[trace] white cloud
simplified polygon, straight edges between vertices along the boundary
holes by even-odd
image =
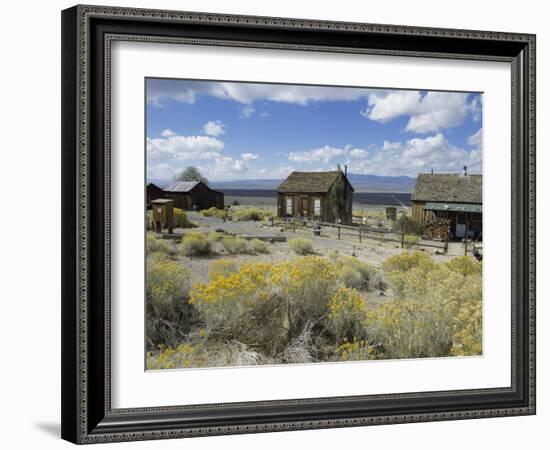
[[[207,175],[208,178],[212,180],[221,180],[234,179],[238,176],[244,176],[249,171],[249,167],[247,166],[246,162],[241,159],[236,159],[230,156],[224,156],[218,155],[212,164],[198,165],[201,172]]]
[[[290,161],[309,164],[321,162],[324,163],[328,163],[333,160],[340,157],[349,157],[355,159],[366,158],[369,153],[366,149],[358,148],[353,148],[350,144],[342,148],[337,148],[326,145],[323,147],[306,151],[292,152],[288,153],[287,157]]]
[[[364,89],[350,88],[341,88],[335,89],[330,87],[314,86],[286,85],[258,84],[244,83],[218,83],[209,90],[214,95],[223,98],[229,98],[237,101],[243,104],[251,104],[256,101],[265,100],[284,103],[291,103],[305,105],[315,101],[356,100],[366,96],[369,91]]]
[[[256,111],[256,109],[251,105],[246,105],[242,110],[240,116],[242,118],[248,118],[253,115]]]
[[[383,145],[382,150],[396,150],[400,149],[402,145],[400,142],[396,142],[384,141]]]
[[[242,160],[236,159],[229,156],[224,156],[216,160],[216,168],[212,171],[215,173],[221,173],[219,172],[228,173],[236,172],[239,173],[245,172],[248,170],[248,166]]]
[[[368,99],[368,107],[360,113],[368,119],[384,123],[401,116],[409,116],[409,120],[405,127],[405,131],[420,133],[436,132],[446,128],[454,127],[463,123],[469,113],[475,114],[479,110],[477,99],[468,102],[468,93],[430,92],[423,95],[418,91],[390,91],[386,93],[379,93],[371,94]]]
[[[305,151],[295,152],[291,152],[286,156],[290,161],[304,163],[320,162],[327,163],[333,159],[339,156],[345,155],[347,153],[344,149],[331,147],[329,146],[324,146],[324,147],[316,149]]]
[[[217,120],[213,121],[210,121],[206,123],[203,127],[203,132],[208,135],[211,136],[219,136],[225,133],[225,126],[221,121]]]
[[[148,165],[147,170],[147,174],[148,178],[164,180],[172,179],[176,175],[176,171],[174,167],[167,163],[160,163],[155,165]]]
[[[393,176],[404,175],[415,176],[419,173],[430,172],[432,168],[437,172],[448,172],[453,173],[460,172],[463,166],[467,165],[472,173],[480,172],[482,165],[482,152],[476,149],[468,151],[452,145],[441,133],[423,138],[414,138],[403,143],[386,141],[380,148],[370,151],[369,157],[361,160],[351,162],[348,170],[354,173],[385,175]]]
[[[367,97],[373,90],[358,88],[336,88],[317,86],[284,85],[249,83],[191,82],[184,80],[149,80],[147,94],[148,103],[157,107],[163,107],[171,102],[177,102],[193,104],[199,95],[210,95],[218,98],[234,100],[244,105],[250,105],[255,102],[264,100],[283,103],[290,103],[304,105],[318,101],[352,101]]]
[[[259,159],[259,155],[258,154],[250,153],[242,153],[241,156],[242,160],[246,161]]]
[[[177,134],[170,129],[165,129],[161,132],[161,136],[166,137],[174,136]]]
[[[464,165],[468,166],[469,173],[480,173],[482,168],[482,153],[480,148],[464,149],[451,144],[440,132],[426,137],[410,139],[402,142],[385,140],[381,145],[370,145],[365,148],[356,148],[349,145],[339,148],[328,146],[301,152],[293,152],[286,155],[288,159],[297,165],[297,170],[334,170],[336,162],[348,165],[348,172],[352,173],[397,176],[407,175],[414,177],[419,173],[428,173],[433,169],[437,172],[460,173]]]
[[[368,100],[368,107],[360,113],[366,118],[384,123],[404,114],[408,114],[416,108],[421,98],[420,91],[390,91],[386,93],[383,92],[369,95]]]
[[[185,167],[190,164],[196,165],[209,179],[228,179],[235,178],[235,174],[245,174],[250,170],[245,161],[259,158],[259,155],[252,153],[243,153],[239,159],[222,153],[225,144],[215,137],[207,136],[182,136],[166,132],[167,137],[155,138],[147,138],[147,174],[149,178],[162,179],[166,180],[171,179]]]
[[[368,151],[364,149],[357,148],[349,150],[349,156],[352,158],[364,158],[368,156]]]
[[[175,102],[193,104],[196,100],[198,93],[192,86],[174,85],[171,83],[163,83],[157,79],[155,83],[149,82],[147,92],[147,103],[158,108],[162,108],[171,102]]]
[[[187,136],[171,135],[171,136],[159,138],[147,138],[147,155],[149,161],[181,160],[198,159],[213,159],[224,147],[224,143],[216,138],[205,136]]]
[[[472,118],[474,122],[478,122],[481,120],[482,110],[482,98],[481,96],[479,97],[475,97],[472,101],[469,106],[470,111],[472,115]]]
[[[373,89],[313,86],[281,85],[242,83],[194,82],[182,80],[154,80],[149,82],[147,94],[148,103],[154,106],[162,107],[171,102],[194,103],[200,95],[209,95],[214,97],[236,101],[244,106],[240,114],[240,118],[248,118],[257,112],[253,104],[262,101],[307,105],[313,102],[338,101],[354,101],[367,98],[368,107],[360,112],[364,117],[381,123],[385,123],[401,116],[410,116],[404,131],[419,133],[439,132],[444,129],[460,125],[469,114],[475,122],[481,120],[481,97],[477,96],[468,102],[469,93],[445,92],[430,92],[395,90],[377,90]],[[261,112],[259,117],[266,117],[266,113]]]
[[[479,129],[479,130],[468,138],[468,144],[472,146],[476,146],[480,147],[482,144],[482,128]]]

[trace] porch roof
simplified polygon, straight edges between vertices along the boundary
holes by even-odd
[[[424,210],[446,211],[459,212],[465,212],[482,213],[482,205],[478,204],[464,203],[454,203],[432,202],[427,202],[424,206]]]

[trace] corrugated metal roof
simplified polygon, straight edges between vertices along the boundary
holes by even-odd
[[[457,203],[428,202],[422,207],[426,210],[452,211],[457,212],[469,212],[482,213],[482,206],[479,204]]]
[[[189,192],[196,186],[201,182],[197,180],[194,181],[180,181],[176,182],[164,189],[164,191],[169,192]]]
[[[482,204],[482,175],[440,174],[418,174],[416,181],[416,185],[411,197],[414,201],[441,202],[466,203]]]

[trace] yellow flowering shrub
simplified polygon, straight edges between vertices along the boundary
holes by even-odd
[[[271,282],[277,289],[278,294],[291,306],[292,313],[291,322],[303,322],[308,320],[315,320],[326,313],[329,300],[331,295],[338,287],[339,273],[338,266],[334,264],[325,258],[314,256],[307,256],[275,265],[276,269],[273,273]]]
[[[412,252],[407,252],[387,258],[382,265],[387,283],[391,286],[395,294],[402,299],[405,295],[405,290],[410,289],[412,283],[417,287],[420,286],[426,286],[426,284],[422,279],[422,274],[428,274],[435,268],[435,264],[430,256],[423,252],[416,251]]]
[[[341,267],[340,271],[340,279],[346,287],[353,288],[360,290],[384,289],[384,284],[381,274],[372,266],[356,257],[333,255],[332,259]]]
[[[211,254],[212,250],[210,241],[206,239],[205,235],[202,233],[193,231],[185,234],[180,245],[180,253],[186,256],[206,256]]]
[[[258,207],[250,206],[232,206],[230,209],[230,215],[232,220],[239,221],[260,221],[267,217],[271,216],[272,214],[270,210],[264,209]]]
[[[247,253],[249,251],[248,244],[246,240],[242,238],[230,236],[226,236],[221,239],[221,243],[226,252],[232,255],[237,254]]]
[[[271,354],[281,351],[289,343],[303,332],[309,321],[314,322],[319,320],[326,312],[331,293],[337,288],[337,267],[326,259],[317,257],[305,257],[292,261],[288,261],[276,264],[265,263],[247,264],[242,265],[237,272],[228,273],[212,272],[207,283],[198,283],[193,286],[190,293],[190,302],[200,312],[211,337],[221,340],[235,340],[248,345],[255,344]]]
[[[147,355],[148,368],[203,367],[376,359],[432,357],[481,354],[482,348],[482,265],[472,258],[459,257],[443,263],[436,263],[425,252],[408,252],[386,259],[380,271],[357,258],[334,255],[330,258],[310,255],[274,263],[262,262],[238,264],[228,258],[216,259],[209,264],[206,279],[189,287],[190,272],[165,254],[157,251],[148,256],[147,273],[147,289],[148,305],[157,321],[148,325],[148,349],[155,349]],[[185,236],[207,240],[201,233],[192,232]],[[372,290],[383,287],[388,289],[384,296]],[[157,343],[167,344],[159,349]]]
[[[148,232],[146,236],[146,250],[148,255],[152,253],[157,252],[167,254],[171,254],[175,253],[175,249],[172,241],[167,239],[157,238],[154,233]]]
[[[252,239],[249,244],[250,244],[250,247],[253,252],[262,254],[269,253],[268,245],[266,242],[259,239]]]
[[[477,275],[482,275],[482,263],[473,258],[466,256],[460,256],[454,258],[445,264],[445,267],[464,276]]]
[[[170,346],[160,346],[159,352],[148,352],[146,360],[147,370],[156,370],[180,368],[197,367],[198,363],[195,347],[188,343],[183,343],[174,348]]]
[[[212,231],[207,234],[206,239],[212,243],[218,242],[223,238],[224,234],[220,232]]]
[[[410,358],[448,356],[451,344],[451,317],[443,302],[432,302],[417,300],[406,300],[396,299],[396,300],[381,304],[367,315],[366,324],[367,333],[378,352],[379,357],[384,359],[397,358]]]
[[[374,354],[374,348],[370,345],[368,341],[364,339],[358,339],[354,338],[349,342],[348,339],[344,339],[343,343],[337,347],[337,359],[341,361],[360,361],[365,360],[372,359]]]
[[[257,352],[251,349],[247,346],[239,342],[232,341],[221,343],[211,343],[207,346],[199,344],[195,345],[187,342],[176,346],[159,346],[159,349],[155,351],[149,351],[146,356],[147,370],[156,370],[180,368],[203,367],[244,366],[250,366],[270,362]]]
[[[259,288],[264,282],[264,272],[269,269],[268,265],[254,265],[250,266],[242,266],[238,272],[232,272],[216,271],[215,266],[213,271],[209,272],[208,282],[195,284],[191,289],[189,302],[198,310],[205,323],[209,335],[220,340],[229,340],[234,339],[245,343],[250,342],[248,338],[258,330],[251,329],[255,326],[253,318],[255,310],[262,309],[257,303],[267,299],[265,292],[260,295]]]
[[[227,211],[223,209],[219,209],[215,207],[210,207],[210,208],[202,210],[200,212],[203,216],[208,217],[216,217],[222,219],[227,217]]]
[[[174,211],[174,224],[176,228],[192,228],[195,226],[189,219],[187,215],[182,209],[178,208],[174,208],[173,213]]]
[[[150,310],[154,317],[161,317],[172,320],[176,318],[179,310],[178,303],[185,302],[189,289],[190,274],[189,270],[182,265],[168,259],[162,258],[148,258],[146,270],[146,286],[148,303]]]
[[[288,242],[289,246],[296,254],[301,255],[307,255],[313,253],[313,246],[311,240],[304,238],[300,237],[291,238]]]
[[[468,261],[462,257],[456,258],[447,263],[436,264],[414,253],[404,258],[392,261],[393,266],[384,265],[393,269],[386,274],[389,286],[399,296],[392,301],[386,302],[369,312],[366,322],[367,333],[376,344],[380,357],[389,358],[407,358],[481,354],[482,281],[481,270],[476,261]],[[416,267],[409,263],[415,259],[420,262]]]
[[[237,263],[233,260],[229,259],[218,259],[211,262],[208,267],[208,279],[212,280],[220,276],[227,276],[238,271],[238,267]]]
[[[345,338],[352,338],[364,335],[364,324],[367,312],[367,303],[363,296],[356,290],[344,287],[340,287],[337,291],[333,293],[328,304],[328,311],[329,327],[338,339]]]
[[[385,260],[382,266],[383,270],[387,273],[395,271],[405,272],[413,268],[426,270],[430,270],[434,268],[434,263],[429,255],[424,252],[415,251],[413,252],[405,252],[401,254],[392,256]]]
[[[464,303],[459,310],[453,321],[453,344],[450,353],[454,356],[459,356],[482,355],[482,302],[473,300]]]

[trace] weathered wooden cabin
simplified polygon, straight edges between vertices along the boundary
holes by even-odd
[[[147,207],[150,208],[151,206],[151,202],[157,199],[159,199],[163,197],[164,193],[164,191],[154,183],[148,183],[146,187],[146,199]]]
[[[418,223],[425,224],[435,217],[448,219],[450,224],[450,238],[464,238],[467,234],[469,238],[480,239],[482,231],[482,175],[468,175],[465,167],[464,174],[421,174],[417,176],[415,188],[412,194],[412,219]]]
[[[335,223],[352,224],[352,199],[354,190],[345,173],[339,169],[335,171],[321,172],[293,172],[277,187],[277,208],[278,216],[283,218],[288,217],[304,218]]]
[[[224,209],[224,194],[209,187],[201,181],[179,181],[172,184],[163,190],[163,198],[174,199],[174,207],[186,210],[200,210],[212,207]]]

